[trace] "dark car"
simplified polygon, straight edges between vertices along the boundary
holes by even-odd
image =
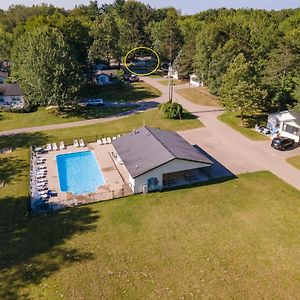
[[[295,141],[293,139],[282,137],[277,137],[272,140],[271,146],[275,149],[283,151],[284,150],[289,147],[292,147],[294,145]]]

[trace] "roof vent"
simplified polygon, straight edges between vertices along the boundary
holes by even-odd
[[[135,167],[137,170],[138,166],[138,165],[136,165]]]

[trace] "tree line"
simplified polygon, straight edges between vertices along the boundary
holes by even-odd
[[[219,97],[222,104],[229,110],[238,111],[242,119],[246,115],[279,110],[300,106],[300,76],[299,72],[300,46],[300,9],[273,11],[246,9],[226,9],[210,10],[190,16],[182,16],[173,8],[156,9],[137,1],[115,0],[113,4],[98,6],[97,1],[91,1],[89,5],[80,5],[71,10],[60,9],[53,6],[43,5],[28,7],[18,5],[12,6],[6,11],[0,11],[0,60],[11,60],[11,76],[18,80],[25,91],[29,102],[38,105],[54,104],[61,106],[73,101],[76,97],[91,63],[104,61],[109,64],[112,60],[121,63],[122,58],[132,47],[143,46],[153,47],[160,55],[163,63],[172,62],[178,71],[181,78],[188,79],[191,73],[195,73],[208,87],[211,92]]]

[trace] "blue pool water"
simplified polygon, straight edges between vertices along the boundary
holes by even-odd
[[[95,156],[92,151],[85,151],[81,152],[67,154],[57,155],[56,160],[59,178],[60,188],[62,192],[71,192],[76,195],[84,194],[89,193],[96,192],[96,188],[104,184],[105,180]]]

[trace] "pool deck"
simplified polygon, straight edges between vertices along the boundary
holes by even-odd
[[[53,191],[57,192],[57,197],[50,197],[49,204],[53,209],[56,209],[94,202],[112,199],[132,194],[132,193],[128,185],[128,174],[125,168],[117,162],[112,154],[116,152],[112,144],[102,145],[97,145],[97,143],[92,143],[84,147],[67,146],[65,150],[51,151],[43,156],[46,160],[45,165],[48,171],[47,177],[48,181],[48,188]],[[57,171],[56,156],[58,155],[78,152],[89,151],[89,150],[93,151],[103,174],[105,180],[105,184],[98,188],[96,192],[83,195],[75,195],[70,192],[61,192],[59,183],[58,170]]]

